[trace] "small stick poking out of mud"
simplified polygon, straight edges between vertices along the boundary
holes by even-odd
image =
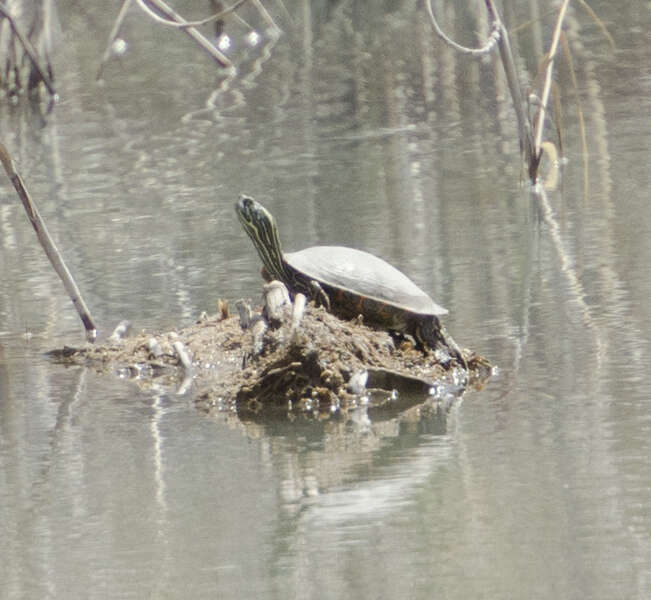
[[[48,231],[44,222],[36,206],[30,197],[19,174],[15,169],[13,162],[5,146],[0,141],[0,161],[19,196],[40,242],[49,260],[62,281],[81,319],[86,331],[86,337],[89,342],[94,342],[97,334],[97,328],[83,299],[81,293]]]

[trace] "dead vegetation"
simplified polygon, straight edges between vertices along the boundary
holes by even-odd
[[[52,359],[67,365],[84,365],[106,373],[131,378],[144,388],[154,383],[185,393],[191,388],[198,407],[208,411],[233,410],[250,416],[270,410],[287,410],[329,416],[364,402],[375,408],[394,408],[399,404],[401,395],[410,397],[413,402],[423,402],[429,397],[440,399],[460,396],[468,385],[481,386],[490,376],[492,370],[486,360],[468,351],[463,351],[470,367],[468,372],[453,360],[444,366],[431,354],[426,355],[416,349],[410,339],[398,339],[386,332],[372,329],[358,320],[344,321],[308,303],[298,331],[293,332],[289,316],[278,328],[268,327],[263,335],[261,351],[254,350],[256,333],[253,326],[243,330],[239,318],[217,315],[203,318],[187,328],[155,334],[142,332],[131,337],[78,348],[67,347],[50,353]]]

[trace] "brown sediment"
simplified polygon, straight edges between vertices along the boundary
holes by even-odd
[[[469,367],[468,374],[453,360],[443,366],[432,353],[426,355],[415,347],[411,340],[395,338],[387,332],[366,327],[360,320],[344,321],[309,303],[297,330],[292,323],[290,306],[285,320],[279,327],[266,329],[254,352],[254,326],[243,330],[237,317],[223,318],[223,314],[207,317],[183,329],[158,333],[141,332],[129,338],[81,348],[65,348],[48,353],[53,359],[68,365],[85,365],[100,371],[133,378],[144,387],[152,384],[178,386],[191,377],[195,401],[200,408],[207,410],[235,409],[240,414],[254,415],[272,408],[326,414],[355,405],[363,398],[366,403],[372,397],[374,407],[394,402],[401,389],[425,402],[432,386],[443,385],[460,395],[466,386],[480,386],[490,377],[491,367],[485,359],[469,351],[463,351]],[[254,312],[253,322],[262,316]]]

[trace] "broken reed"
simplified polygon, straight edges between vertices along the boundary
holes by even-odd
[[[79,289],[66,265],[62,256],[48,231],[46,226],[34,202],[27,191],[20,175],[16,170],[6,147],[0,141],[0,159],[7,174],[18,194],[29,219],[50,262],[61,280],[79,315],[85,328],[87,340],[91,343],[95,341],[97,334],[97,329]]]

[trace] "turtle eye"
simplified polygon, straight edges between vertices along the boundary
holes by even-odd
[[[252,210],[254,202],[253,199],[241,193],[240,198],[239,205],[241,210],[244,211],[249,212]]]

